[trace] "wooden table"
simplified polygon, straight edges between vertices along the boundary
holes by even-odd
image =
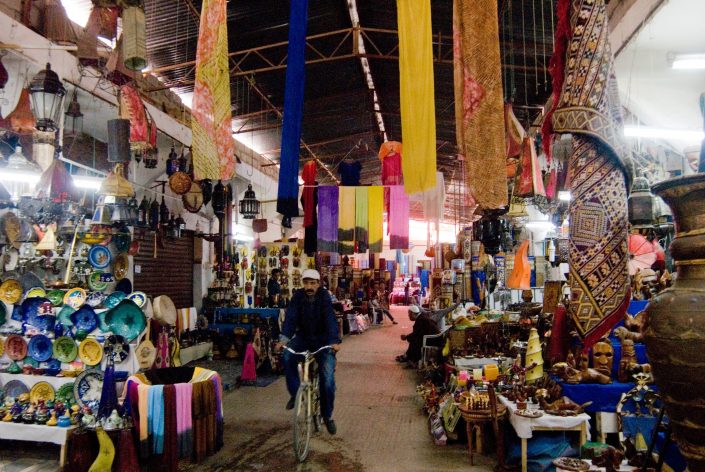
[[[468,453],[470,465],[473,466],[473,439],[475,427],[481,428],[484,424],[488,423],[492,424],[497,444],[496,448],[498,463],[502,467],[504,463],[503,430],[502,424],[507,412],[507,408],[503,405],[498,403],[495,416],[491,409],[475,410],[469,410],[459,406],[460,413],[466,424],[466,429],[468,440]],[[482,452],[482,435],[480,431],[477,443],[478,452]]]
[[[72,426],[65,428],[54,426],[15,423],[5,422],[0,422],[0,438],[10,440],[30,441],[39,442],[47,442],[61,445],[59,461],[59,466],[63,467],[66,461],[67,447],[68,440],[72,432],[77,426]]]

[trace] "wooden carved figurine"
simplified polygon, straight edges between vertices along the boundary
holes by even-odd
[[[643,311],[632,317],[630,314],[625,314],[625,319],[624,326],[615,329],[615,335],[622,339],[631,339],[634,343],[639,343],[643,342],[644,332],[648,324],[648,316],[646,311]]]
[[[651,373],[651,365],[647,363],[645,364],[639,364],[636,357],[634,342],[630,339],[622,339],[622,352],[618,372],[618,380],[621,382],[627,382],[631,381],[634,374],[641,373]]]
[[[616,472],[620,470],[620,466],[624,458],[624,452],[612,446],[610,446],[602,452],[599,456],[593,458],[592,461],[593,465],[605,468],[605,472]]]
[[[576,365],[573,357],[569,354],[568,360],[573,362],[572,366],[570,362],[561,362],[554,364],[551,370],[553,374],[559,376],[564,382],[572,384],[585,383],[594,383],[607,384],[612,382],[610,376],[606,375],[595,369],[588,367],[588,354],[582,353],[580,357],[580,362]]]
[[[597,371],[609,377],[611,374],[614,357],[614,350],[609,340],[603,338],[593,345],[592,352],[593,368]]]

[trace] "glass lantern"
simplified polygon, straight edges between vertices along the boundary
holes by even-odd
[[[63,110],[63,102],[66,94],[66,90],[58,76],[52,69],[48,62],[46,68],[35,75],[29,84],[30,103],[32,111],[36,119],[36,128],[41,131],[57,131],[60,115]]]

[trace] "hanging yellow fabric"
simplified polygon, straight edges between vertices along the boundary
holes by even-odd
[[[230,89],[230,77],[228,59],[228,43],[226,5],[226,0],[204,0],[202,6],[196,61],[196,74],[192,107],[192,153],[195,177],[198,181],[203,178],[228,180],[234,176],[236,161],[232,136]]]
[[[339,197],[338,244],[338,253],[346,255],[350,255],[354,253],[355,223],[356,206],[355,202],[356,192],[356,187],[350,186],[339,186]]]
[[[405,192],[411,194],[427,190],[436,186],[436,134],[431,17],[430,0],[397,0],[398,20],[401,122],[404,151],[402,162]]]
[[[384,190],[382,186],[372,186],[368,188],[368,227],[369,249],[371,253],[380,253],[383,249],[383,220],[384,198]]]

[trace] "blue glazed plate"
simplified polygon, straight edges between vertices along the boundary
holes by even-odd
[[[97,369],[87,369],[78,375],[74,384],[74,396],[78,404],[81,408],[88,407],[94,412],[98,412],[98,407],[100,403],[102,388],[104,376],[103,372]]]
[[[107,297],[103,302],[103,306],[108,309],[111,309],[118,305],[121,301],[125,299],[126,297],[125,293],[121,291],[116,291],[107,296]]]
[[[29,394],[29,388],[22,382],[18,380],[10,380],[5,386],[5,395],[14,398],[16,398],[25,393]]]
[[[52,307],[51,303],[47,298],[39,297],[34,297],[23,300],[21,307],[22,319],[26,324],[44,332],[49,332],[53,331],[54,325],[56,320],[55,316],[51,315]]]
[[[77,329],[81,329],[88,333],[92,332],[98,325],[99,321],[92,307],[85,305],[71,314],[70,317],[72,323]]]
[[[47,337],[43,335],[35,335],[30,340],[28,344],[28,353],[33,359],[39,362],[43,362],[48,360],[52,357],[53,349],[52,341]]]
[[[110,327],[112,333],[123,337],[129,342],[135,339],[143,331],[146,326],[147,321],[145,316],[141,309],[131,300],[123,300],[115,307],[110,310],[106,316],[106,322]]]
[[[108,248],[104,246],[92,246],[88,254],[88,261],[94,268],[98,269],[102,269],[107,267],[110,265],[112,258],[111,254]]]

